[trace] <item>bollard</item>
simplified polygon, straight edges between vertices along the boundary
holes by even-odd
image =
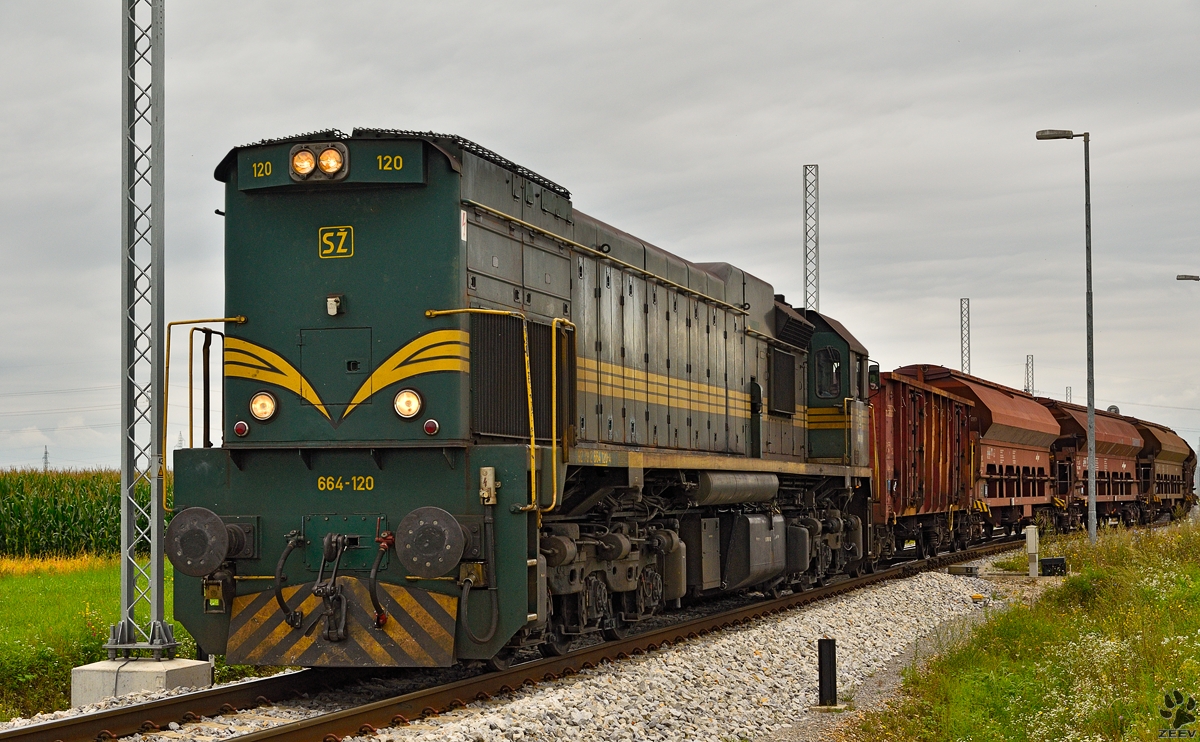
[[[832,639],[819,639],[818,644],[819,676],[819,706],[837,706],[836,649],[836,641]]]
[[[1032,579],[1038,577],[1039,573],[1038,568],[1038,552],[1039,548],[1038,539],[1038,531],[1036,526],[1030,525],[1025,528],[1026,544],[1026,548],[1028,557],[1029,575]]]

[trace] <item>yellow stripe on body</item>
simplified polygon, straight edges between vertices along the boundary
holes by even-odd
[[[641,371],[580,356],[577,371],[577,378],[580,391],[597,394],[618,394],[633,401],[681,408],[694,412],[703,412],[743,419],[749,419],[749,394],[708,384]],[[634,386],[631,379],[646,379],[645,389]]]

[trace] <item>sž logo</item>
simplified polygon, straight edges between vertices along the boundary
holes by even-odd
[[[1163,707],[1159,709],[1159,714],[1171,724],[1170,728],[1160,729],[1158,738],[1166,738],[1190,739],[1197,737],[1197,730],[1180,728],[1196,721],[1197,701],[1191,696],[1185,696],[1179,689],[1165,694]]]
[[[334,226],[332,227],[321,227],[318,232],[319,250],[319,257],[323,259],[332,258],[349,258],[354,256],[354,238],[352,226]]]

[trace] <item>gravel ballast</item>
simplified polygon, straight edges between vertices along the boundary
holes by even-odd
[[[838,640],[838,688],[845,695],[915,642],[943,623],[990,605],[991,585],[985,580],[930,572],[865,588],[842,596],[665,649],[582,672],[564,680],[521,689],[514,694],[357,739],[473,741],[578,739],[617,742],[628,740],[751,739],[761,738],[820,714],[808,711],[817,701],[817,639],[829,637]]]

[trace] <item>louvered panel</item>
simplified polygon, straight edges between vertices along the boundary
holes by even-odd
[[[479,435],[525,438],[529,436],[527,395],[524,360],[524,343],[521,320],[510,316],[477,314],[472,316],[471,357],[473,430]],[[549,441],[551,429],[551,326],[530,322],[529,329],[530,373],[532,384],[537,439]],[[572,333],[560,330],[558,349],[558,367],[559,437],[563,435],[563,427],[574,415],[574,349]]]

